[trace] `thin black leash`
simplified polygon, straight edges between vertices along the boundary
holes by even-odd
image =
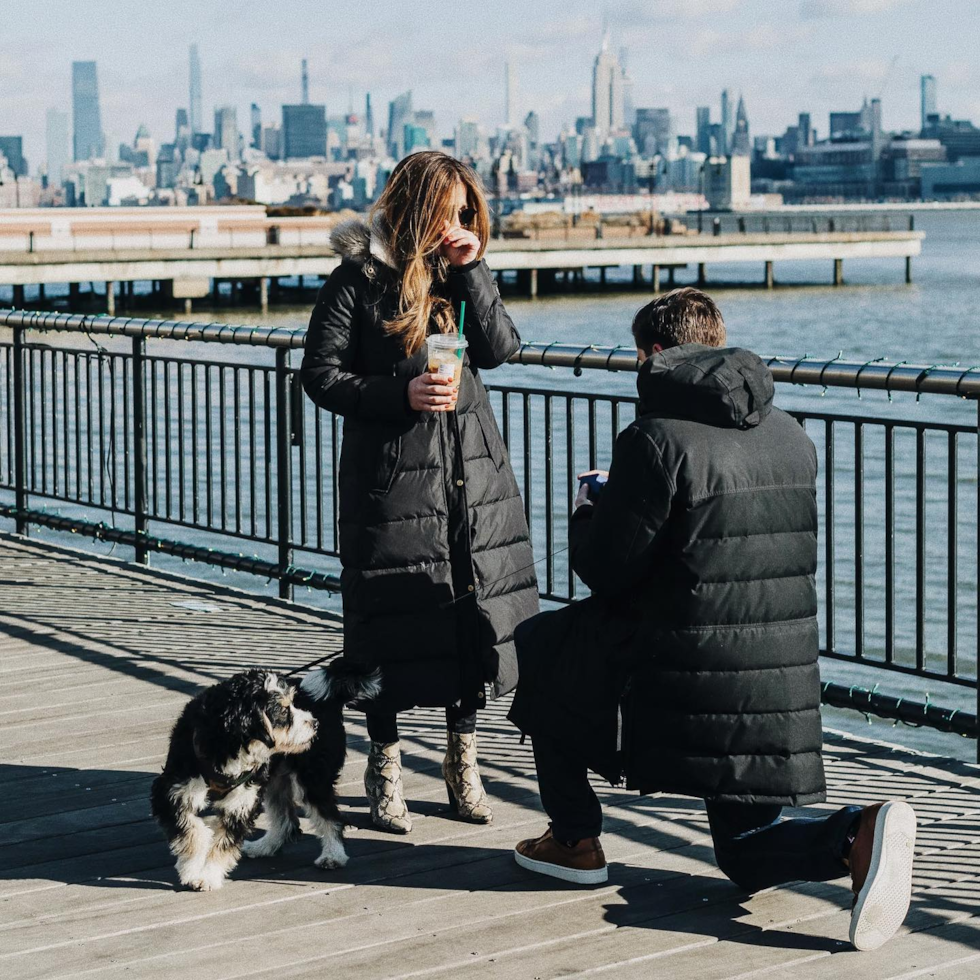
[[[474,598],[483,593],[484,590],[507,578],[533,567],[541,562],[546,561],[569,550],[569,545],[551,553],[531,563],[506,574],[488,583],[482,584],[480,589],[469,592],[447,603],[440,605],[440,609],[448,608],[465,599]],[[280,675],[287,678],[316,666],[325,661],[343,655],[345,651],[342,647],[339,651],[335,651],[306,664]]]

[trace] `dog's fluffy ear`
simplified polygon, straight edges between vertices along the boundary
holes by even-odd
[[[275,746],[275,739],[272,732],[272,727],[268,717],[262,705],[256,705],[252,713],[248,730],[248,739],[260,741],[271,749]]]

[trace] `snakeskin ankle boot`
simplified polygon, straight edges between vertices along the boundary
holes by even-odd
[[[478,767],[476,733],[456,733],[449,731],[448,736],[447,752],[442,769],[447,788],[449,803],[461,819],[474,823],[487,824],[492,821],[492,810],[482,783]]]
[[[365,793],[369,802],[372,822],[381,829],[401,834],[408,834],[412,828],[412,820],[402,794],[400,745],[398,741],[387,744],[371,741],[364,778]]]

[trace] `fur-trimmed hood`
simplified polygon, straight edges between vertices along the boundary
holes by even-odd
[[[398,268],[381,234],[376,222],[370,226],[360,218],[352,218],[341,223],[334,228],[330,236],[331,247],[341,256],[363,265],[375,260],[392,269]]]

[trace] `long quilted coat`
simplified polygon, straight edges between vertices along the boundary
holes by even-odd
[[[346,656],[383,668],[383,693],[371,710],[401,710],[416,705],[484,704],[486,689],[493,698],[511,691],[518,680],[513,628],[538,610],[537,587],[527,525],[519,492],[479,371],[499,366],[518,348],[519,338],[483,260],[450,272],[442,287],[458,313],[461,301],[466,301],[464,332],[468,342],[457,408],[449,413],[413,412],[407,402],[408,381],[427,370],[426,348],[410,358],[381,325],[397,311],[397,280],[383,242],[360,221],[339,226],[331,241],[344,259],[321,289],[310,322],[301,374],[306,393],[321,408],[345,417],[339,469],[339,529]]]
[[[570,528],[571,564],[593,595],[558,612],[541,614],[517,632],[522,678],[510,717],[527,733],[555,737],[614,782],[624,770],[628,786],[735,802],[803,805],[824,799],[815,577],[817,558],[816,453],[808,437],[795,419],[772,406],[773,384],[770,372],[756,355],[741,349],[720,350],[691,344],[671,349],[648,358],[639,373],[640,417],[621,433],[614,450],[609,479],[595,506],[576,510]],[[624,706],[621,734],[617,729],[617,707]]]

